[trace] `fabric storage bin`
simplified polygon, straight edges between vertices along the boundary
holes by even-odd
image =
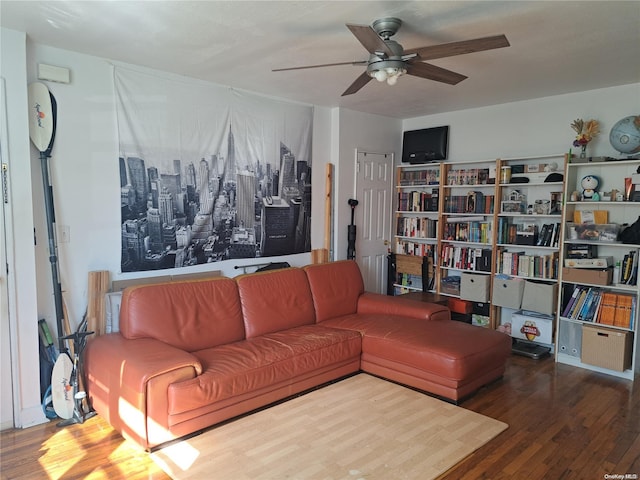
[[[520,309],[524,287],[524,280],[517,278],[513,278],[505,279],[494,276],[492,292],[492,305],[515,309]]]
[[[521,309],[541,313],[547,315],[554,315],[557,303],[557,283],[547,283],[528,280],[524,282],[524,289],[521,304]]]
[[[485,302],[489,300],[489,289],[490,275],[476,274],[466,272],[461,273],[460,292],[460,298],[466,300],[478,302]]]
[[[582,350],[581,361],[585,363],[621,372],[630,367],[631,363],[632,339],[632,333],[628,331],[619,330],[588,325],[584,325],[582,329]]]

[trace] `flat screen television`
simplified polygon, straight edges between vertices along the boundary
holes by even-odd
[[[449,126],[441,126],[417,130],[405,131],[403,135],[402,160],[403,163],[419,164],[439,161],[447,159],[448,149],[448,140]]]

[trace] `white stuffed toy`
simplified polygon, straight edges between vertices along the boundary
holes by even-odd
[[[597,190],[599,183],[598,178],[592,175],[588,175],[582,178],[581,185],[583,189],[582,196],[582,200],[599,200],[599,196],[596,190]]]

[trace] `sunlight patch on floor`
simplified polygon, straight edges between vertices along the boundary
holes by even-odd
[[[86,454],[86,450],[83,444],[83,437],[78,438],[75,434],[79,432],[71,428],[60,427],[61,429],[43,442],[40,451],[43,454],[39,457],[38,462],[49,479],[54,480],[64,478],[65,473],[72,469],[74,465],[82,460]],[[63,449],[57,448],[60,444],[73,447]],[[103,436],[107,436],[109,432],[105,431]],[[99,442],[100,438],[95,439]],[[94,435],[100,434],[95,432]]]
[[[187,471],[193,464],[200,455],[200,452],[196,449],[187,441],[182,441],[172,445],[168,446],[162,449],[162,452],[176,465],[183,471]],[[157,462],[161,463],[166,463],[157,456]],[[169,467],[166,464],[162,468]]]

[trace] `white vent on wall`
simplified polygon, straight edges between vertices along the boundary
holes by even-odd
[[[44,64],[38,64],[38,79],[43,80],[50,81],[67,84],[70,83],[70,70],[66,68],[60,67]]]

